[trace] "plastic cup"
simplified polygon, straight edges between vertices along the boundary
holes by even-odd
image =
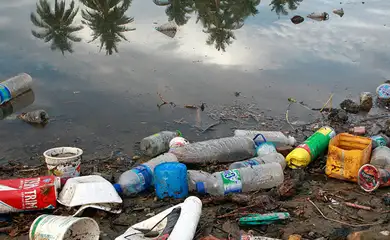
[[[100,235],[99,227],[95,220],[91,218],[78,218],[70,216],[42,215],[35,219],[30,228],[29,235],[30,240],[48,239],[55,240],[81,240],[98,240]]]
[[[361,188],[365,191],[367,192],[371,192],[377,189],[381,186],[390,186],[390,169],[381,169],[374,166],[370,164],[365,164],[359,169],[358,178],[358,183]]]
[[[80,176],[80,168],[82,157],[83,152],[81,149],[72,147],[61,147],[57,148],[53,148],[46,151],[43,154],[50,174],[57,176],[61,178],[61,183],[64,184],[70,178]]]

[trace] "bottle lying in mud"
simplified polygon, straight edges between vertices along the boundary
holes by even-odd
[[[121,175],[118,181],[114,186],[118,193],[122,194],[126,196],[130,196],[143,191],[153,185],[154,170],[156,166],[162,163],[167,162],[178,162],[176,156],[170,153],[166,153],[164,154],[152,159],[149,161],[132,169],[125,172]]]
[[[33,211],[45,209],[54,209],[57,204],[57,190],[60,186],[60,179],[54,176],[43,176],[35,178],[18,179],[0,180],[0,214],[5,213],[25,211]]]
[[[228,137],[226,138],[214,139],[206,141],[198,142],[189,144],[182,147],[170,150],[170,152],[176,155],[180,162],[187,163],[195,163],[199,164],[208,163],[224,163],[247,159],[255,156],[255,145],[253,140],[249,138],[245,137]]]
[[[372,149],[374,149],[381,146],[388,146],[390,143],[390,139],[385,135],[380,134],[380,135],[373,136],[371,137],[372,141]]]
[[[305,167],[313,160],[318,158],[320,154],[324,153],[328,146],[330,141],[336,134],[333,128],[327,126],[321,128],[311,136],[302,144],[297,147],[291,152],[287,155],[286,160],[289,167],[294,169],[296,168]]]
[[[257,157],[253,158],[243,161],[232,163],[229,167],[229,169],[236,169],[254,166],[264,164],[275,162],[280,164],[283,169],[285,169],[286,165],[286,161],[283,155],[279,153],[271,153],[269,154],[261,157]]]
[[[389,148],[385,146],[379,146],[372,151],[370,163],[371,164],[377,167],[382,168],[389,168],[390,170],[390,148]]]
[[[274,143],[277,146],[275,147],[287,145],[293,146],[297,143],[296,142],[295,138],[291,136],[285,136],[282,132],[276,131],[267,131],[247,130],[242,130],[238,129],[234,131],[234,135],[240,137],[248,137],[253,139],[259,134],[263,135],[265,139],[265,141]],[[261,137],[256,139],[261,140]]]
[[[147,137],[141,140],[140,147],[146,156],[153,157],[165,152],[169,151],[169,144],[172,139],[178,136],[181,136],[181,133],[179,131],[175,132],[169,131],[163,131],[156,134]]]
[[[44,124],[48,122],[49,118],[49,116],[46,111],[42,110],[37,110],[35,111],[29,112],[20,114],[18,117],[19,118],[28,123],[37,124]]]
[[[25,73],[23,73],[16,76],[6,80],[0,83],[0,105],[11,100],[11,99],[16,97],[26,92],[31,89],[32,81],[32,80],[31,76]]]
[[[284,177],[283,169],[279,163],[267,163],[269,164],[258,165],[251,167],[228,170],[221,172],[217,172],[213,174],[204,182],[196,182],[196,191],[201,194],[209,194],[213,196],[222,196],[231,193],[235,193],[257,191],[261,189],[270,189],[283,183]]]

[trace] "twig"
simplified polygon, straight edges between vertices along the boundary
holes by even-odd
[[[220,124],[222,123],[219,121],[217,122],[212,124],[206,127],[201,133],[203,133]]]
[[[334,93],[333,95],[333,92],[330,96],[330,97],[327,101],[319,111],[320,111],[321,113],[330,101],[331,105],[330,110],[332,109],[332,103],[331,102],[333,98]]]
[[[289,116],[288,113],[289,115],[289,110],[292,103],[293,102],[290,102],[287,108],[285,115],[286,120],[290,127],[294,130],[296,129],[292,126],[292,125],[289,120]]]
[[[244,207],[238,208],[228,213],[218,216],[217,217],[218,219],[223,218],[229,217],[239,213],[240,210],[244,210],[248,208],[254,207],[257,205],[255,204],[251,204],[253,205],[249,205]]]
[[[315,203],[309,199],[306,199],[317,209],[324,219],[335,222],[345,225],[353,227],[359,227],[370,226],[382,224],[382,222],[371,223],[363,224],[352,224],[345,222],[333,219],[326,217],[323,213]]]
[[[368,210],[366,211],[371,211],[372,209],[371,207],[360,205],[348,202],[344,202],[345,205],[351,207],[359,209]]]
[[[328,207],[340,215],[346,217],[350,218],[357,221],[364,222],[365,222],[364,220],[356,217],[347,215],[347,216],[341,213],[341,212],[329,205],[328,206]]]

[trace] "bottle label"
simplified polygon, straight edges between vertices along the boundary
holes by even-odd
[[[261,144],[257,147],[256,152],[257,152],[257,156],[261,156],[268,155],[268,154],[276,152],[276,149],[274,144],[270,142],[265,142]]]
[[[9,89],[5,86],[1,84],[0,85],[0,104],[2,104],[10,100],[11,99],[11,95]]]
[[[221,173],[222,180],[223,182],[224,192],[225,194],[234,193],[240,193],[242,190],[242,186],[241,177],[239,171],[240,170],[234,169],[232,170],[228,170]]]
[[[151,186],[152,182],[152,176],[151,171],[148,166],[144,165],[140,165],[132,169],[133,172],[137,174],[139,180],[138,183],[132,186],[129,186],[129,192],[133,193],[137,193],[143,191]]]
[[[250,160],[244,161],[245,166],[249,166],[247,167],[252,166],[259,165],[258,161],[252,159],[248,159]]]
[[[387,144],[386,140],[381,136],[374,136],[370,138],[374,141],[376,141],[374,142],[378,145],[376,146],[386,146]]]

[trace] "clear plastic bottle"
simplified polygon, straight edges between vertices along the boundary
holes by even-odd
[[[35,110],[37,111],[26,112],[28,113],[23,113],[18,117],[20,118],[24,121],[30,123],[42,124],[47,123],[48,119],[49,121],[49,116],[46,111],[42,110]]]
[[[248,137],[253,139],[256,135],[261,134],[263,135],[267,142],[271,142],[275,144],[277,147],[280,146],[288,145],[293,146],[296,144],[296,140],[294,137],[290,136],[285,136],[282,132],[278,131],[267,131],[247,130],[242,130],[238,129],[234,131],[234,135],[240,137]],[[257,138],[257,140],[261,140],[261,138]]]
[[[182,134],[178,131],[176,132],[168,131],[163,131],[147,137],[141,140],[140,147],[146,156],[153,157],[165,152],[169,151],[169,144],[172,139]]]
[[[178,162],[176,156],[170,153],[166,153],[164,154],[152,159],[149,161],[132,169],[125,172],[121,175],[118,181],[114,186],[118,193],[128,196],[141,192],[153,185],[153,178],[154,168],[158,165],[165,162]]]
[[[188,188],[190,192],[195,191],[196,191],[196,183],[199,182],[205,182],[209,177],[210,179],[211,175],[210,173],[198,170],[187,170]]]
[[[247,159],[255,156],[255,145],[252,139],[245,137],[226,137],[228,138],[223,138],[193,143],[186,145],[182,147],[170,150],[170,152],[176,155],[180,162],[187,163],[197,163],[201,164],[206,163],[223,163],[234,162],[234,161]]]
[[[253,158],[243,161],[236,162],[232,163],[229,167],[229,169],[237,169],[241,168],[254,166],[264,164],[275,162],[280,164],[282,167],[282,169],[285,169],[286,165],[286,161],[283,155],[279,153],[271,153],[269,154],[261,157],[257,157]]]
[[[204,182],[197,182],[196,184],[197,192],[203,194],[207,193],[213,196],[222,196],[231,193],[248,192],[272,188],[283,183],[284,179],[284,174],[281,165],[277,163],[269,163],[245,168],[228,170],[221,172],[217,172],[213,174]]]
[[[23,73],[16,76],[6,80],[0,83],[0,104],[2,104],[14,98],[31,89],[32,81],[32,80],[31,76],[25,73]]]
[[[380,168],[390,168],[390,148],[389,148],[385,146],[380,146],[376,148],[375,148],[372,152],[370,164]]]

